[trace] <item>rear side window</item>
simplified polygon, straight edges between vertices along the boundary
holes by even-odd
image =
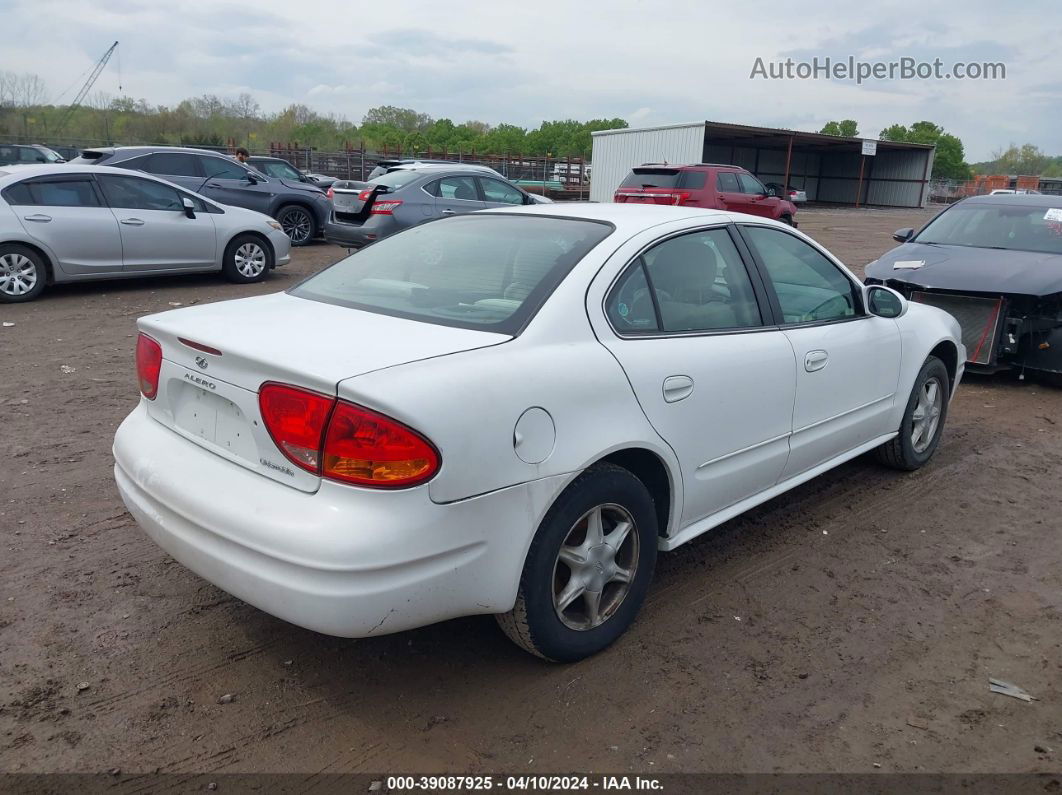
[[[168,186],[152,180],[128,176],[100,175],[99,179],[110,207],[129,209],[171,211],[183,211],[183,203],[178,191]]]
[[[528,215],[472,213],[421,225],[387,237],[292,288],[292,295],[362,310],[437,324],[515,335],[534,315],[576,263],[613,231],[611,224]]]
[[[439,180],[436,195],[444,199],[452,199],[470,201],[475,201],[479,200],[474,178],[470,176],[453,176]]]
[[[166,176],[175,176],[196,177],[200,176],[197,166],[196,159],[192,154],[167,152],[151,154],[145,167],[139,166],[150,173]]]
[[[717,190],[721,192],[741,192],[737,178],[737,174],[733,172],[717,172],[716,179]]]
[[[71,179],[69,180],[44,180],[23,182],[5,189],[3,196],[8,203],[15,205],[63,207],[100,207],[101,205],[91,179]]]
[[[683,171],[680,175],[677,187],[691,189],[703,189],[705,186],[705,180],[706,176],[705,172],[692,170],[688,171]]]

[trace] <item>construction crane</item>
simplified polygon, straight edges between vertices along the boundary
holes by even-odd
[[[52,136],[59,136],[74,113],[81,104],[118,47],[119,42],[115,41],[107,50],[96,64],[89,76],[62,117]]]

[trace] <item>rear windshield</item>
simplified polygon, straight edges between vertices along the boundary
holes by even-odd
[[[705,173],[698,171],[681,171],[677,169],[640,167],[632,170],[622,182],[622,187],[633,188],[658,187],[663,188],[703,188],[705,183]]]
[[[393,171],[376,176],[370,177],[369,182],[376,185],[383,185],[393,192],[422,177],[424,173],[419,173],[413,170],[402,169]]]
[[[360,251],[294,287],[291,295],[378,313],[443,325],[515,335],[523,328],[576,263],[614,230],[611,225],[598,222],[529,215],[486,214],[457,216],[417,226],[388,237]]]
[[[92,150],[85,150],[77,157],[70,161],[71,164],[94,164],[103,159],[110,157],[112,153]]]
[[[1062,196],[1058,208],[1017,204],[960,203],[955,205],[937,217],[913,239],[917,243],[965,246],[1062,254]]]

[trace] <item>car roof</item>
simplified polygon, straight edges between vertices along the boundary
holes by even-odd
[[[89,147],[82,150],[84,152],[99,152],[117,154],[134,154],[162,153],[169,152],[201,155],[205,154],[223,157],[233,157],[227,153],[208,149],[189,147],[163,146],[142,146],[94,147]]]
[[[674,221],[703,219],[707,223],[725,223],[735,219],[735,214],[724,211],[698,208],[685,208],[662,205],[588,202],[556,202],[551,204],[540,204],[487,209],[481,212],[494,213],[514,213],[607,222],[620,229],[634,233],[648,227]],[[779,226],[785,226],[766,218],[749,216],[750,220],[756,220]]]
[[[972,204],[976,205],[985,204],[995,204],[1018,205],[1048,208],[1062,208],[1062,196],[1043,194],[1021,194],[1012,193],[1008,194],[985,195],[966,198],[960,204]]]
[[[156,175],[137,171],[131,171],[115,166],[87,164],[63,164],[22,164],[6,166],[0,166],[0,186],[4,186],[12,182],[37,176],[59,176],[71,174],[118,174],[124,176],[133,176],[152,180],[176,187],[185,192],[193,192]]]

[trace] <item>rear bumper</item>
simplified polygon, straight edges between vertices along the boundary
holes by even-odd
[[[141,528],[161,547],[188,568],[229,593],[285,621],[326,634],[349,637],[386,634],[469,614],[503,612],[512,608],[526,550],[540,518],[565,480],[526,484],[443,506],[430,501],[427,487],[388,492],[350,487],[323,481],[317,493],[305,493],[270,480],[198,447],[151,418],[142,403],[121,425],[114,440],[115,477],[122,500]]]

